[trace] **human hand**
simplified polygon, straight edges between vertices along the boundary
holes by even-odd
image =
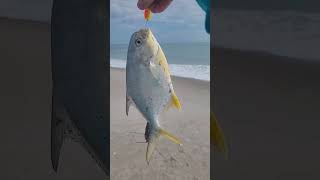
[[[138,1],[137,5],[140,10],[143,10],[148,8],[154,13],[160,13],[164,11],[170,4],[173,1],[171,0],[138,0]]]

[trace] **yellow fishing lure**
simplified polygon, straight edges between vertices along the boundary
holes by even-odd
[[[144,12],[144,18],[146,21],[150,21],[152,17],[152,13],[150,9],[145,9]]]

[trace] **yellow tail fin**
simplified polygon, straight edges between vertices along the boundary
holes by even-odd
[[[164,130],[160,128],[159,130],[159,134],[156,133],[152,135],[149,139],[149,141],[147,147],[146,158],[148,165],[149,163],[158,143],[160,135],[162,135],[167,138],[173,142],[177,144],[182,145],[181,141],[176,138],[176,137]]]
[[[176,94],[173,92],[172,95],[172,103],[180,112],[181,108],[181,105],[179,100]]]
[[[166,131],[162,129],[159,129],[160,136],[161,135],[165,137],[173,142],[177,144],[182,145],[181,141],[173,135]]]
[[[228,151],[225,140],[223,133],[218,123],[214,113],[211,113],[210,116],[211,132],[210,130],[211,142],[213,144],[217,151],[224,153],[225,157],[225,159],[228,159]]]

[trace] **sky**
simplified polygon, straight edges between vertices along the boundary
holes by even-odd
[[[150,27],[155,36],[160,43],[170,43],[193,42],[210,42],[210,37],[205,30],[205,14],[195,0],[174,0],[168,8],[162,13],[153,14],[152,20],[148,22],[147,26]],[[141,28],[146,26],[142,11],[137,8],[137,0],[110,0],[110,15],[111,19],[110,24],[110,36],[111,44],[128,44],[131,36],[133,33]]]

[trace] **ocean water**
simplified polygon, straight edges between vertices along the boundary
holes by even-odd
[[[246,10],[224,9],[216,9],[214,13],[214,18],[217,26],[214,26],[214,45],[229,48],[254,51],[261,51],[283,56],[298,58],[302,60],[309,60],[320,61],[320,53],[319,49],[320,43],[320,12],[308,12],[292,10]]]
[[[172,75],[181,77],[192,78],[206,81],[210,81],[210,43],[164,43],[160,44],[167,58],[170,70]],[[126,64],[128,45],[126,44],[111,44],[110,49],[110,66],[118,68],[125,68]]]

